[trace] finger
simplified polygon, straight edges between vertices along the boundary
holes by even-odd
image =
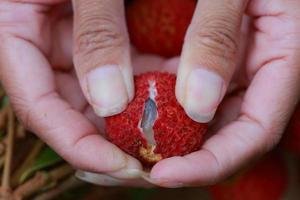
[[[67,2],[68,0],[19,0],[12,1],[0,1],[0,19],[2,24],[1,29],[3,31],[9,32],[14,35],[32,42],[46,55],[53,68],[68,70],[73,68],[72,53],[72,8],[71,3]],[[53,5],[55,7],[54,12],[50,12]],[[43,28],[39,27],[43,25]],[[66,3],[62,2],[66,1]]]
[[[109,116],[123,111],[126,107],[128,102],[133,98],[134,94],[133,76],[131,66],[129,41],[125,23],[124,10],[124,2],[117,0],[105,0],[101,1],[95,0],[73,0],[74,14],[74,60],[75,66],[84,94],[99,116]]]
[[[98,172],[125,170],[129,164],[132,168],[141,169],[141,166],[139,162],[125,154],[114,145],[108,142],[100,136],[94,126],[80,113],[72,109],[56,92],[54,77],[48,62],[40,51],[34,45],[27,41],[11,36],[1,37],[0,52],[0,78],[7,92],[17,114],[23,123],[39,136],[65,159],[77,168]]]
[[[76,177],[84,181],[94,184],[102,186],[124,186],[139,187],[150,188],[155,186],[139,178],[135,179],[124,179],[116,178],[112,176],[105,174],[98,174],[90,172],[82,171],[81,172],[80,170],[76,172]]]
[[[236,91],[235,95],[230,96],[224,99],[220,105],[214,119],[210,125],[207,135],[213,134],[217,133],[217,131],[234,121],[239,117],[240,111],[241,106],[244,94],[241,92],[237,93]]]
[[[65,12],[61,11],[63,13],[61,19],[50,29],[54,29],[51,33],[51,39],[50,37],[51,44],[52,42],[51,47],[49,51],[49,61],[51,64],[52,68],[58,69],[60,70],[69,71],[73,70],[73,63],[72,42],[72,30],[73,26],[72,25],[73,19],[72,12],[70,15],[67,10],[69,6],[69,5],[62,5],[61,8],[55,8],[58,13],[58,9],[65,10],[63,11]]]
[[[105,138],[105,119],[102,117],[97,116],[93,110],[92,108],[93,107],[87,106],[83,111],[84,116],[95,126],[102,136],[103,135]]]
[[[277,60],[283,58],[286,54],[287,56],[292,49],[298,49],[300,40],[299,35],[299,25],[298,25],[300,1],[294,1],[288,2],[276,1],[272,3],[268,1],[267,2],[254,0],[249,3],[248,10],[249,15],[256,17],[252,24],[256,31],[251,38],[253,38],[249,48],[249,57],[247,60],[248,76],[251,78],[260,67],[270,60]]]
[[[87,102],[81,91],[76,75],[73,73],[56,72],[55,75],[55,82],[57,86],[57,89],[59,94],[72,108],[81,113],[95,126],[100,133],[105,133],[105,126],[104,118],[97,116],[90,105]]]
[[[73,73],[68,73],[62,72],[58,71],[60,72],[55,72],[55,83],[57,87],[57,91],[59,94],[61,98],[62,98],[76,110],[82,112],[87,106],[88,105],[86,100],[80,88],[76,75],[71,74]]]
[[[203,0],[198,2],[193,19],[186,36],[178,72],[176,87],[176,94],[177,98],[189,116],[196,121],[201,122],[207,122],[212,119],[216,111],[218,105],[224,96],[226,89],[234,71],[237,60],[242,19],[247,0],[236,1],[234,0],[227,1],[223,0]]]
[[[90,172],[82,171],[77,171],[76,173],[76,177],[83,181],[98,185],[105,186],[119,186],[124,184],[125,180],[118,179],[104,174],[98,174]]]
[[[240,117],[234,122],[228,125],[222,129],[205,143],[202,150],[183,157],[177,157],[168,159],[158,163],[152,170],[151,177],[161,183],[170,186],[181,184],[209,184],[217,181],[227,176],[247,161],[254,157],[263,153],[271,149],[280,139],[282,132],[297,101],[299,94],[300,77],[299,58],[300,52],[289,52],[289,54],[284,59],[271,61],[265,64],[256,74],[245,95],[241,108]],[[298,60],[295,59],[294,54],[298,55]]]

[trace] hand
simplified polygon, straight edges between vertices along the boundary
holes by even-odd
[[[120,176],[120,173],[110,173],[106,174],[100,173],[93,173],[85,171],[77,171],[76,176],[82,180],[95,184],[99,185],[114,186],[131,186],[136,187],[134,186],[143,187],[155,187],[155,183],[153,185],[149,179],[149,173],[142,171],[136,174],[136,177],[124,177]],[[142,55],[132,49],[133,51],[131,56],[133,63],[132,61],[133,70],[134,74],[140,74],[151,70],[168,72],[175,74],[178,68],[179,58],[175,57],[171,59],[165,59],[157,56],[149,55]],[[98,128],[103,132],[104,130],[104,125]],[[102,118],[98,119],[98,121]]]
[[[20,0],[18,1],[0,1],[0,78],[19,118],[27,128],[31,130],[57,151],[60,155],[77,169],[86,170],[76,173],[81,179],[101,185],[120,185],[149,187],[153,186],[140,177],[144,174],[141,164],[135,159],[124,153],[114,145],[106,141],[101,135],[103,131],[103,118],[99,118],[94,112],[103,117],[117,112],[121,112],[133,95],[132,76],[130,58],[132,56],[134,73],[140,73],[151,70],[153,65],[158,70],[168,71],[175,73],[178,61],[178,57],[167,61],[155,56],[142,56],[135,52],[130,56],[126,29],[122,11],[123,2],[118,0],[98,1],[77,0],[73,2],[75,19],[74,24],[74,41],[72,41],[73,31],[73,13],[71,1],[65,0]],[[110,61],[121,64],[120,73],[118,67],[111,65]],[[106,103],[118,104],[124,102],[117,110],[115,105],[107,105]],[[92,75],[92,83],[88,86],[87,81],[89,75]],[[92,88],[87,89],[86,87],[97,87],[101,92]],[[75,69],[73,65],[73,56],[75,61]],[[72,50],[74,45],[74,57]],[[128,81],[123,81],[123,77]]]
[[[191,117],[199,121],[209,121],[213,116],[224,95],[229,83],[234,83],[241,88],[246,88],[243,93],[234,93],[223,100],[216,117],[215,132],[204,144],[201,150],[182,157],[175,157],[164,160],[155,165],[150,174],[150,180],[155,184],[167,187],[179,187],[187,185],[203,185],[213,183],[229,175],[246,162],[255,157],[271,149],[279,140],[289,117],[299,98],[300,80],[300,37],[300,25],[299,21],[300,13],[300,1],[293,1],[243,0],[239,1],[211,0],[199,0],[192,23],[187,34],[179,67],[177,86],[177,98]],[[242,18],[245,11],[252,19],[250,26],[247,47],[244,55],[238,53],[240,49],[241,27]]]
[[[16,112],[20,120],[76,168],[98,173],[107,173],[115,178],[130,179],[138,177],[142,168],[141,164],[135,159],[122,152],[119,148],[105,140],[99,133],[101,128],[100,119],[94,114],[93,109],[103,116],[111,114],[118,110],[114,103],[121,104],[122,109],[133,96],[132,78],[129,55],[129,46],[127,38],[110,31],[118,31],[126,33],[125,24],[122,11],[123,1],[115,0],[100,1],[74,0],[75,17],[74,26],[74,55],[76,74],[73,65],[72,41],[73,15],[71,2],[66,0],[17,0],[15,1],[0,1],[0,36],[1,40],[0,49],[0,77]],[[135,183],[131,181],[130,185],[144,185],[144,183]],[[96,91],[95,87],[101,88],[101,93]],[[80,88],[80,82],[83,89],[83,95]],[[120,67],[111,65],[117,63]]]

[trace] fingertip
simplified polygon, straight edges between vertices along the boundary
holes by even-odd
[[[150,172],[149,177],[154,180],[172,180],[175,176],[176,178],[177,169],[181,167],[180,166],[183,161],[182,159],[185,159],[182,157],[172,157],[163,160],[154,165]],[[173,167],[170,167],[171,166]]]
[[[66,160],[67,160],[74,166],[78,169],[82,169],[98,173],[118,171],[126,167],[128,160],[126,154],[113,144],[107,141],[99,135],[95,134],[96,135],[92,135],[86,136],[78,140],[75,145],[61,150],[61,153]]]
[[[77,178],[83,181],[94,184],[104,186],[118,186],[123,185],[125,181],[123,180],[118,179],[105,174],[99,174],[85,171],[79,170],[78,170],[75,175]]]
[[[126,166],[120,170],[109,173],[108,174],[113,177],[124,179],[131,179],[140,178],[144,172],[143,173],[143,168],[140,162],[134,158],[128,155],[126,155],[127,163],[126,161]]]
[[[116,146],[113,144],[107,141],[105,141],[107,145],[107,147],[103,147],[103,150],[100,152],[98,153],[107,154],[102,156],[104,159],[102,160],[104,167],[106,162],[108,163],[108,167],[105,168],[107,169],[101,170],[107,172],[108,172],[120,170],[126,168],[128,164],[128,158],[126,154]]]
[[[125,109],[128,103],[129,99],[125,81],[119,66],[113,65],[105,65],[107,66],[102,66],[92,70],[86,76],[88,89],[87,93],[91,104],[96,114],[102,117],[105,117],[120,113]]]
[[[133,79],[130,55],[130,47],[126,24],[124,18],[124,1],[103,1],[91,0],[88,4],[83,0],[78,0],[74,6],[74,38],[73,42],[74,60],[74,66],[83,91],[88,101],[94,109],[96,114],[102,117],[106,117],[120,113],[125,109],[129,101],[133,100],[134,92]],[[112,36],[114,37],[107,37],[107,35]]]
[[[185,90],[186,90],[183,103],[183,106],[188,116],[195,121],[202,123],[206,123],[212,120],[214,116],[218,106],[223,97],[225,89],[224,82],[222,78],[217,74],[211,71],[201,68],[196,68],[191,71],[186,81],[186,86]]]
[[[120,113],[126,109],[127,105],[128,102],[126,100],[125,102],[121,102],[120,104],[115,105],[111,107],[104,108],[104,107],[93,106],[94,111],[98,116],[103,117],[107,117],[115,115]]]
[[[204,150],[201,150],[182,157],[173,157],[163,160],[155,165],[152,169],[149,176],[149,180],[161,186],[166,187],[175,188],[173,187],[195,186],[199,186],[206,185],[210,184],[220,177],[218,173],[219,168],[216,166],[216,162],[214,157],[209,153]]]
[[[148,174],[144,174],[143,177],[146,181],[152,184],[158,185],[162,187],[171,188],[178,188],[187,186],[188,184],[184,183],[179,179],[178,178],[177,174],[183,171],[179,168],[177,164],[184,162],[184,160],[183,162],[184,157],[174,157],[166,159],[165,159],[154,165],[150,173]],[[169,166],[174,166],[172,167]]]
[[[200,114],[191,110],[185,110],[185,111],[190,118],[195,121],[199,123],[207,123],[209,122],[214,118],[216,110],[211,111],[213,112],[208,113]]]

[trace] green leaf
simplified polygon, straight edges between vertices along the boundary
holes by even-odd
[[[50,167],[63,161],[63,159],[54,151],[50,148],[49,147],[45,147],[40,153],[37,157],[35,161],[31,167],[29,168],[21,175],[20,180],[21,183],[28,179],[31,176],[37,171],[40,170]]]

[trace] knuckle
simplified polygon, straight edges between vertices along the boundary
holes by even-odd
[[[78,28],[78,31],[75,39],[76,43],[75,53],[85,54],[87,55],[97,51],[109,51],[113,48],[122,47],[128,42],[124,32],[110,17],[98,16],[94,18],[89,18],[82,20]]]
[[[193,43],[204,50],[208,53],[219,57],[222,57],[231,59],[235,57],[237,53],[238,49],[238,40],[234,37],[235,35],[234,30],[231,30],[231,26],[229,21],[225,20],[217,20],[217,19],[209,22],[209,24],[204,24],[206,25],[201,26],[202,28],[194,32],[190,38]]]

